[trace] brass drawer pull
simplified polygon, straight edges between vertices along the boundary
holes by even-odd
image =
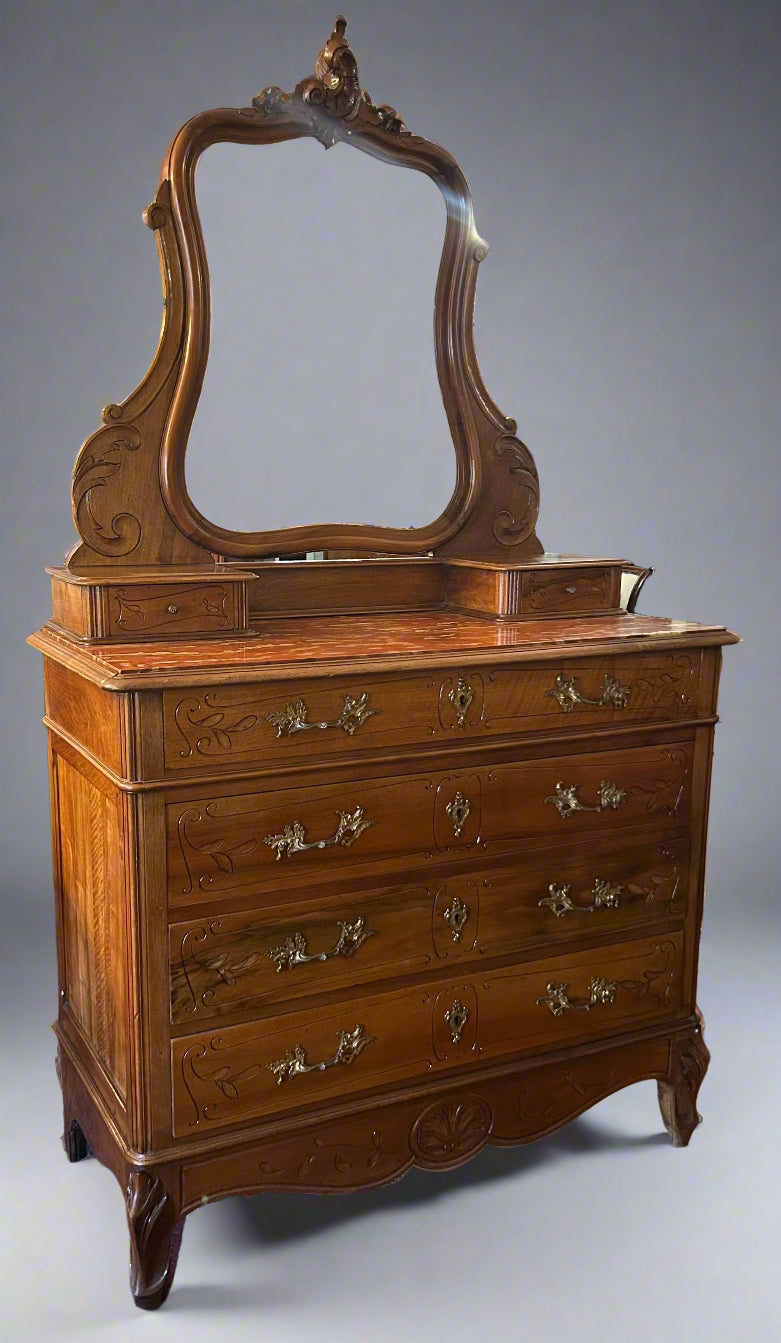
[[[284,710],[272,712],[266,715],[266,720],[276,728],[276,735],[279,739],[283,734],[292,735],[296,732],[310,730],[325,730],[331,728],[341,728],[349,735],[353,735],[368,717],[380,713],[378,709],[368,707],[369,692],[364,692],[359,698],[344,695],[344,706],[340,715],[335,720],[311,722],[307,721],[308,707],[303,699],[287,704]]]
[[[553,688],[545,692],[546,696],[555,698],[564,712],[570,712],[578,705],[593,705],[599,707],[612,707],[623,709],[628,705],[632,687],[624,685],[615,678],[609,675],[604,676],[600,699],[592,699],[585,696],[576,687],[577,677],[567,677],[563,672],[556,676]]]
[[[623,891],[622,885],[614,885],[604,879],[596,878],[592,890],[593,901],[588,904],[577,904],[570,898],[571,883],[560,886],[552,882],[548,888],[549,894],[538,902],[539,907],[547,907],[558,919],[569,913],[592,913],[605,908],[613,909],[618,908]]]
[[[537,1005],[546,1006],[554,1017],[559,1017],[569,1010],[589,1012],[595,1006],[613,1004],[617,987],[616,983],[607,981],[603,978],[592,978],[589,985],[589,998],[582,1001],[571,1000],[567,994],[568,984],[548,983],[546,994],[536,999]]]
[[[289,969],[293,966],[312,962],[324,962],[338,956],[350,957],[370,937],[375,935],[375,931],[365,927],[365,916],[361,916],[352,923],[341,921],[336,922],[340,932],[337,942],[329,951],[316,954],[307,954],[307,939],[301,931],[287,936],[280,945],[270,948],[267,953],[268,957],[276,962],[277,972]]]
[[[339,1044],[332,1058],[316,1063],[307,1063],[305,1048],[299,1043],[289,1049],[282,1057],[267,1064],[266,1068],[274,1074],[279,1085],[299,1075],[315,1071],[323,1072],[339,1064],[350,1064],[366,1045],[370,1044],[375,1039],[364,1034],[362,1025],[358,1024],[352,1031],[339,1032]]]
[[[445,810],[453,826],[455,838],[460,838],[465,823],[471,811],[471,804],[469,800],[461,791],[457,791],[453,800],[445,806]]]
[[[297,820],[285,826],[280,834],[266,836],[264,842],[276,851],[276,861],[284,854],[289,858],[295,853],[313,849],[324,849],[338,844],[348,848],[373,822],[364,818],[362,806],[358,805],[352,813],[338,811],[339,823],[333,835],[323,840],[309,842],[305,841],[305,827]]]
[[[456,721],[458,726],[463,728],[467,726],[467,716],[474,697],[474,689],[463,676],[459,676],[455,687],[451,689],[448,695],[448,699],[456,714]]]
[[[599,787],[599,800],[597,806],[589,806],[580,802],[577,796],[578,785],[568,785],[561,781],[556,782],[554,794],[546,797],[543,801],[554,805],[564,820],[577,811],[599,812],[609,809],[616,809],[626,800],[626,790],[612,782],[602,780]]]

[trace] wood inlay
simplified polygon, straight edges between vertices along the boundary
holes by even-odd
[[[233,1123],[241,1118],[294,1108],[396,1081],[428,1076],[434,1069],[452,1066],[456,1058],[465,1065],[540,1045],[610,1034],[628,1020],[639,1022],[662,1018],[680,1009],[682,934],[560,956],[553,962],[495,971],[477,979],[452,981],[433,992],[421,987],[351,1000],[340,1005],[294,1013],[265,1022],[224,1028],[221,1033],[186,1036],[172,1043],[175,1133],[182,1135]],[[358,1022],[372,1041],[349,1067],[309,1073],[280,1087],[268,1065],[294,1045],[301,1044],[312,1059],[329,1058],[339,1033]],[[597,1013],[573,1012],[558,1019],[537,1002],[552,977],[566,980],[582,992],[592,976],[605,973],[619,985],[614,1003]],[[456,997],[472,1008],[462,1045],[453,1045],[444,1013]]]

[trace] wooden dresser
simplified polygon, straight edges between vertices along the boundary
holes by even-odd
[[[491,1144],[523,1143],[548,1133],[620,1087],[653,1077],[672,1142],[685,1146],[699,1120],[695,1099],[709,1060],[695,999],[709,788],[721,646],[736,641],[725,629],[636,615],[633,606],[648,571],[615,559],[546,555],[535,534],[539,486],[532,456],[481,384],[470,335],[476,271],[485,254],[462,172],[445,151],[410,133],[395,112],[363,95],[341,18],[308,77],[290,94],[267,88],[247,108],[201,113],[174,138],[147,221],[157,235],[167,308],[159,349],[145,380],[123,405],[109,407],[75,463],[72,506],[81,541],[52,576],[53,619],[30,640],[44,654],[59,962],[58,1062],[69,1160],[93,1153],[117,1175],[126,1198],[136,1304],[154,1309],[170,1290],[185,1214],[215,1197],[273,1189],[336,1192],[383,1184],[415,1166],[452,1168]],[[438,367],[458,464],[457,488],[446,512],[426,529],[304,526],[263,533],[223,532],[195,510],[184,487],[184,453],[208,351],[208,278],[193,189],[196,156],[219,138],[261,144],[308,135],[346,142],[428,174],[446,195],[449,213],[434,316]],[[354,558],[295,559],[315,551]]]

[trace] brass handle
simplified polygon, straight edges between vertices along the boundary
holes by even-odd
[[[316,954],[307,954],[307,938],[300,932],[286,936],[281,944],[268,950],[267,954],[269,958],[276,962],[277,972],[289,969],[296,965],[319,961],[324,962],[338,956],[348,957],[355,953],[367,938],[375,935],[374,930],[365,928],[365,918],[361,916],[352,923],[340,920],[336,923],[340,931],[337,942],[330,950]]]
[[[362,807],[358,804],[352,813],[338,811],[339,823],[333,835],[323,840],[309,842],[305,841],[305,827],[297,820],[285,826],[280,834],[266,836],[264,842],[276,851],[276,861],[284,854],[289,858],[295,853],[313,849],[324,849],[338,844],[348,848],[373,822],[364,818]]]
[[[459,676],[455,687],[451,689],[448,695],[448,699],[456,714],[457,725],[462,728],[467,726],[467,716],[474,697],[474,689],[463,676]]]
[[[266,1068],[275,1075],[278,1085],[299,1075],[315,1071],[322,1072],[338,1064],[350,1064],[367,1044],[372,1043],[374,1038],[364,1034],[362,1025],[358,1024],[352,1031],[338,1032],[339,1044],[332,1058],[316,1063],[307,1063],[305,1048],[299,1044],[292,1046],[282,1057],[267,1064]]]
[[[570,1010],[589,1012],[595,1006],[613,1004],[617,987],[616,982],[610,982],[602,978],[592,978],[589,985],[589,995],[587,999],[580,1001],[570,999],[567,992],[568,984],[548,983],[546,994],[536,999],[537,1005],[546,1006],[554,1017],[558,1017]]]
[[[311,722],[307,721],[308,707],[303,699],[287,704],[284,710],[274,711],[266,715],[266,720],[276,728],[276,735],[279,739],[283,734],[292,735],[296,732],[310,730],[325,730],[331,728],[341,728],[349,735],[353,735],[368,717],[380,713],[378,709],[368,707],[369,692],[364,692],[359,698],[344,695],[344,706],[340,715],[335,720]]]
[[[446,805],[445,810],[453,825],[455,838],[460,838],[464,825],[471,811],[471,804],[468,798],[459,790],[452,801]]]
[[[626,800],[626,791],[615,783],[602,780],[599,787],[599,800],[597,806],[591,806],[581,803],[577,797],[578,785],[567,785],[562,781],[556,782],[554,794],[546,797],[543,801],[554,805],[564,820],[577,811],[599,812],[609,809],[616,809]]]
[[[576,687],[577,677],[567,677],[563,672],[556,676],[553,688],[545,692],[546,696],[556,699],[563,711],[570,712],[578,705],[593,705],[599,707],[613,707],[622,709],[627,706],[631,693],[632,687],[624,685],[615,678],[606,674],[603,680],[601,697],[597,699],[587,698]]]
[[[538,907],[547,907],[558,919],[569,913],[592,913],[605,908],[614,909],[618,907],[624,891],[623,885],[612,885],[609,881],[596,877],[592,890],[593,900],[588,904],[577,904],[570,898],[571,883],[561,886],[551,882],[548,887],[549,894],[538,901]]]

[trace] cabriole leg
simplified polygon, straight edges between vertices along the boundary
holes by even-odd
[[[166,1188],[160,1176],[151,1171],[130,1168],[126,1193],[130,1246],[130,1284],[135,1304],[142,1309],[154,1310],[164,1303],[170,1290],[175,1272],[184,1222],[184,1218],[179,1216],[172,1194]]]
[[[710,1059],[710,1054],[703,1037],[704,1022],[698,1012],[699,1025],[689,1034],[674,1041],[671,1048],[670,1074],[658,1082],[658,1096],[662,1119],[675,1146],[687,1146],[694,1130],[702,1120],[695,1106],[699,1089],[705,1076]]]

